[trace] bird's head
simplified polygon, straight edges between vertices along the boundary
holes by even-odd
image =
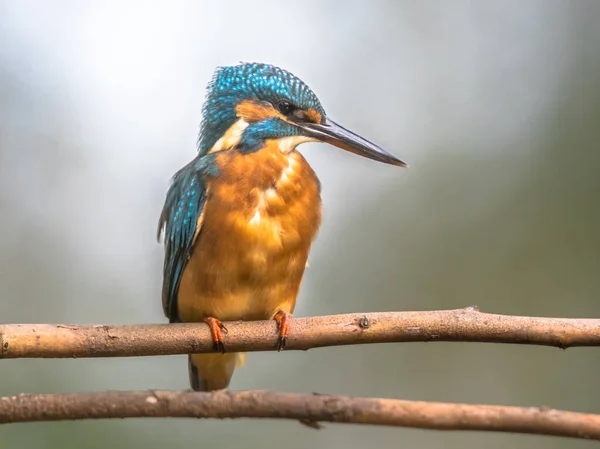
[[[267,140],[276,140],[281,151],[290,151],[303,142],[325,142],[354,153],[381,162],[404,167],[408,165],[382,148],[337,124],[328,117],[315,94],[304,82],[289,72],[271,65],[256,63],[250,63],[218,68],[209,84],[207,98],[203,108],[203,118],[200,131],[199,146],[200,155],[235,147],[244,152],[251,152],[259,150]]]

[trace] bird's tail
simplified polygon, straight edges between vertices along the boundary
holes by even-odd
[[[190,385],[193,390],[198,391],[209,391],[223,389],[228,387],[234,371],[236,367],[242,367],[245,363],[246,357],[246,353],[227,353],[223,354],[217,353],[210,353],[208,354],[192,354],[188,355],[188,365]]]

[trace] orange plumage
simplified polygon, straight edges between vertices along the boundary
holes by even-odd
[[[311,244],[315,237],[321,220],[320,185],[315,173],[300,153],[295,150],[286,155],[280,151],[277,141],[271,140],[262,150],[248,154],[241,154],[236,151],[220,152],[215,161],[220,170],[219,177],[207,178],[207,200],[201,217],[200,230],[193,253],[183,273],[178,296],[179,315],[184,322],[201,321],[207,317],[213,317],[223,321],[272,319],[279,310],[289,313],[293,312]],[[225,388],[240,357],[232,354],[200,354],[192,356],[192,360],[207,383],[208,389]]]

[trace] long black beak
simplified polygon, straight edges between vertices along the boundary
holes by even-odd
[[[328,143],[345,150],[370,159],[392,165],[403,167],[408,167],[408,164],[398,158],[375,144],[350,131],[327,118],[321,123],[297,123],[296,125],[303,129],[307,135],[320,141]]]

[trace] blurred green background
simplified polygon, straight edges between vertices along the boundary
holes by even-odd
[[[490,2],[348,1],[163,2],[19,1],[0,0],[0,323],[164,323],[160,298],[162,247],[155,240],[156,224],[171,175],[193,157],[205,87],[215,67],[245,61],[271,62],[293,71],[315,90],[331,117],[410,162],[409,171],[377,164],[322,144],[300,147],[318,173],[323,184],[324,222],[313,250],[296,311],[297,316],[374,311],[448,309],[477,304],[485,312],[561,317],[599,317],[600,281],[600,1],[507,0]],[[424,400],[548,406],[600,414],[600,351],[592,348],[558,349],[485,344],[419,343],[330,348],[299,352],[250,354],[246,368],[236,371],[231,388],[333,393]],[[0,448],[185,448],[189,447],[306,448],[589,448],[595,443],[545,437],[331,425],[318,432],[292,422],[260,421],[134,420],[0,426]],[[9,360],[0,362],[0,396],[26,392],[70,392],[107,389],[188,388],[185,356],[147,358],[67,360]]]

